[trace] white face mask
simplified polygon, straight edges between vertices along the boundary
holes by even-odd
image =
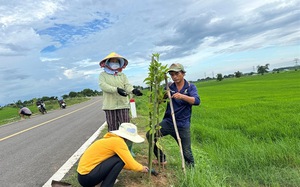
[[[110,65],[111,69],[116,69],[120,68],[120,64],[117,62],[109,62],[109,67]]]

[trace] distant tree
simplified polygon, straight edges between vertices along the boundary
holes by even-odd
[[[57,100],[58,97],[54,96],[52,96],[48,99],[53,100]]]
[[[20,107],[24,105],[22,101],[20,100],[19,100],[15,103],[17,107]]]
[[[234,73],[236,78],[238,78],[242,76],[243,75],[242,72],[238,71]]]
[[[83,89],[85,90],[81,91],[81,94],[83,94],[83,96],[89,96],[87,97],[94,96],[95,95],[93,90],[89,89]]]
[[[216,77],[217,81],[222,81],[223,79],[223,77],[221,73],[217,74],[217,79]]]
[[[103,94],[101,90],[100,93],[98,90],[94,90],[95,95],[102,95]]]
[[[78,93],[77,95],[77,92],[72,91],[69,93],[69,97],[74,98],[72,97],[77,97]]]
[[[227,78],[233,78],[234,76],[234,74],[229,74],[228,73]]]
[[[47,96],[43,96],[41,99],[44,101],[49,101],[51,99]]]
[[[33,101],[31,100],[27,101],[25,101],[22,103],[26,106],[32,105],[33,103]]]
[[[272,70],[273,73],[277,72],[278,74],[280,71],[280,70],[275,68],[275,69]]]
[[[138,89],[142,90],[145,89],[141,86],[137,86],[133,85],[133,87]]]
[[[262,74],[260,75],[264,75],[264,73],[267,73],[269,69],[269,64],[264,65],[266,66],[257,66],[257,73]]]
[[[61,96],[63,97],[61,98],[65,99],[69,98],[69,95],[66,94]]]

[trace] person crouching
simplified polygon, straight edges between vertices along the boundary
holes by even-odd
[[[77,170],[78,174],[78,181],[82,186],[87,187],[92,187],[100,183],[102,187],[103,186],[108,187],[113,186],[118,176],[123,168],[129,170],[130,170],[148,173],[149,169],[147,166],[144,166],[138,162],[133,158],[127,145],[133,142],[136,143],[141,143],[145,140],[137,133],[137,128],[134,124],[130,123],[122,123],[119,128],[120,129],[108,132],[100,139],[91,144],[83,154],[80,159]]]

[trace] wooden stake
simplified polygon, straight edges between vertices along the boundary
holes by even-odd
[[[178,142],[180,150],[182,161],[182,169],[185,175],[186,175],[185,167],[185,163],[183,153],[182,147],[181,140],[180,136],[178,132],[176,120],[173,106],[171,94],[167,79],[167,75],[165,73],[165,80],[167,91],[168,97],[170,101],[169,100],[170,104],[171,112],[173,123],[176,134],[176,135]]]

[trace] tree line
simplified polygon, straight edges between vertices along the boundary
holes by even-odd
[[[69,92],[69,94],[65,94],[60,97],[64,99],[79,97],[86,97],[97,96],[102,95],[102,91],[93,90],[88,88],[86,88],[81,91],[77,92],[73,91]],[[44,96],[40,98],[34,98],[30,100],[27,100],[23,101],[19,100],[16,102],[5,105],[8,106],[13,106],[18,107],[31,105],[36,103],[36,101],[41,100],[45,102],[46,101],[57,101],[59,98],[56,96],[50,96],[52,97],[46,96]]]
[[[254,72],[248,73],[243,74],[242,72],[238,71],[233,74],[225,75],[224,76],[220,73],[217,74],[216,79],[217,81],[221,81],[225,78],[230,78],[234,77],[238,78],[245,75],[250,75],[259,74],[264,75],[265,73],[269,73],[269,65],[271,64],[267,64],[265,65],[261,65],[263,66],[258,65],[257,68],[257,73]],[[276,68],[271,71],[274,73],[279,73],[280,71],[289,70],[293,70],[297,71],[299,67],[300,66],[293,66],[295,67],[290,67]]]
[[[257,73],[253,72],[247,73],[243,73],[239,71],[235,72],[233,73],[235,74],[224,75],[224,76],[220,73],[217,74],[216,79],[217,81],[221,81],[225,78],[231,78],[235,77],[238,78],[242,76],[245,76],[249,75],[258,74],[264,75],[265,73],[269,73],[269,66],[270,64],[260,66],[259,64],[257,67]],[[88,88],[86,88],[81,91],[77,92],[73,91],[69,92],[69,94],[65,94],[61,96],[64,99],[72,98],[77,97],[83,97],[100,96],[102,95],[102,91],[93,90]],[[24,106],[25,106],[33,104],[38,100],[49,101],[59,100],[57,96],[50,96],[52,97],[46,96],[44,96],[40,98],[34,98],[30,100],[26,100],[22,102],[21,100],[16,101],[18,102],[8,104],[8,105],[5,106],[19,106],[17,107]],[[273,69],[273,73],[276,72],[278,73],[287,69],[289,70],[293,70],[297,71],[300,67],[296,62],[296,66],[289,67],[285,67]],[[203,79],[199,79],[196,81],[189,81],[192,82],[199,82],[203,81],[212,80],[216,77],[210,78],[211,77],[207,77]],[[141,90],[146,89],[141,86],[134,86],[132,87],[137,88]],[[298,58],[297,61],[298,63]]]

